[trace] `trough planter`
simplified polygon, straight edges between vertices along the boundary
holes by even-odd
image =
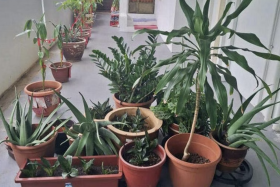
[[[113,97],[115,104],[116,109],[124,107],[140,107],[147,108],[149,109],[151,105],[154,101],[155,100],[153,96],[149,101],[142,103],[130,103],[124,102],[119,100],[118,95],[119,94],[114,94]]]
[[[50,68],[54,77],[55,80],[61,83],[68,82],[71,77],[71,71],[72,63],[68,62],[62,62],[62,66],[61,68],[61,63],[59,62],[55,62],[57,63],[52,63],[50,66]]]
[[[161,161],[155,165],[146,167],[136,166],[129,163],[123,158],[123,156],[134,144],[134,142],[130,142],[121,148],[119,152],[120,160],[121,164],[122,164],[124,176],[128,187],[156,187],[159,180],[163,164],[165,163],[166,158],[166,154],[163,148],[159,145],[155,148],[154,153],[156,153],[161,159]]]
[[[158,138],[158,132],[162,125],[162,121],[155,117],[154,113],[150,110],[145,108],[140,108],[141,114],[142,116],[147,117],[149,117],[145,120],[150,128],[148,131],[149,136],[152,140]],[[145,136],[145,132],[129,132],[123,131],[117,128],[112,125],[108,125],[107,128],[113,132],[120,140],[121,141],[123,145],[124,144],[133,140],[136,138],[141,138]],[[128,113],[128,115],[135,115],[136,111],[138,107],[126,107],[122,108],[116,109],[110,112],[106,115],[105,120],[109,121],[113,121],[116,115],[117,116],[121,116],[126,113]]]
[[[33,97],[33,106],[32,108],[36,115],[36,116],[41,117],[42,115],[45,117],[49,116],[57,107],[59,105],[60,101],[59,97],[55,94],[53,90],[54,90],[59,93],[60,93],[61,89],[62,89],[62,85],[60,82],[47,80],[45,82],[45,91],[42,90],[43,85],[42,81],[36,82],[29,84],[24,88],[24,92],[29,96],[28,99],[30,100],[32,95]]]
[[[222,157],[220,162],[218,163],[217,168],[219,171],[229,173],[235,171],[241,164],[245,158],[247,153],[248,147],[244,146],[240,148],[233,148],[222,144],[216,140],[216,136],[215,132],[211,132],[209,137],[220,146],[222,153]]]
[[[192,141],[189,148],[189,152],[198,154],[210,160],[210,163],[200,164],[195,164],[183,161],[177,158],[178,155],[183,154],[183,151],[188,140],[190,135],[189,133],[185,134],[179,134],[175,135],[168,139],[165,145],[165,149],[166,153],[169,158],[169,171],[173,186],[174,187],[180,187],[184,186],[195,187],[210,187],[215,173],[216,167],[218,163],[221,159],[221,151],[218,145],[211,139],[201,135],[194,134]]]
[[[69,178],[63,179],[62,176],[48,177],[43,177],[23,178],[21,173],[23,172],[19,171],[15,179],[15,183],[20,183],[22,187],[63,187],[65,186],[65,183],[71,183],[73,187],[79,186],[86,187],[91,187],[95,186],[100,187],[118,187],[118,181],[122,176],[122,170],[117,156],[113,155],[106,156],[90,156],[80,157],[88,161],[94,158],[94,166],[101,166],[103,161],[104,166],[118,166],[119,170],[117,174],[97,175],[81,175],[74,178]],[[72,162],[73,166],[77,165],[81,162],[77,157],[73,157]],[[52,165],[58,159],[53,157],[54,158],[46,158]],[[39,157],[38,159],[31,159],[31,161],[37,160],[39,163],[40,161]]]

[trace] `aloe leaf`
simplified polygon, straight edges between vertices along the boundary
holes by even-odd
[[[69,147],[66,151],[63,156],[71,155],[75,152],[76,152],[78,145],[79,145],[80,137],[77,137]]]
[[[230,144],[235,142],[241,139],[246,138],[251,138],[252,136],[247,134],[241,133],[236,133],[232,135],[227,137],[227,139]]]
[[[4,126],[9,140],[14,140],[12,136],[10,126],[7,122],[1,109],[0,107],[0,116],[2,120]]]
[[[272,124],[273,124],[280,120],[280,117],[277,117],[269,121],[264,123],[261,125],[260,125],[256,127],[260,130],[263,130],[264,129]]]
[[[249,139],[242,139],[230,144],[229,147],[236,148],[241,147],[239,146],[245,145],[245,143],[258,141],[261,140],[256,138],[253,138]]]
[[[85,146],[86,150],[86,155],[89,156],[94,155],[94,137],[93,132],[90,132],[88,138],[87,137],[87,142]]]
[[[79,140],[79,144],[76,151],[75,156],[80,156],[82,151],[83,151],[84,148],[87,142],[87,140],[89,136],[90,132],[83,132],[83,134],[80,141]]]
[[[271,186],[270,177],[268,173],[268,171],[262,157],[261,157],[258,153],[257,156],[264,170],[268,181],[268,185]]]
[[[28,143],[27,140],[28,138],[25,120],[25,117],[26,103],[23,109],[23,111],[21,115],[21,120],[20,129],[19,144],[20,146],[24,146]]]
[[[61,95],[59,93],[55,92],[60,98],[60,99],[64,101],[65,103],[69,108],[74,115],[77,119],[79,122],[85,122],[86,120],[86,119],[82,113],[69,101]]]
[[[215,99],[214,98],[214,94],[212,89],[208,83],[208,82],[206,78],[205,85],[205,94],[206,100],[205,98],[206,104],[206,109],[209,116],[210,120],[211,129],[214,130],[217,124],[217,103]]]
[[[100,141],[96,141],[94,142],[97,147],[104,153],[102,154],[109,155],[113,154],[113,152],[107,147],[105,142],[104,142],[103,138],[100,137]],[[95,141],[97,138],[96,136]]]
[[[83,95],[80,93],[80,94],[82,97],[83,102],[84,106],[85,113],[87,122],[92,122],[93,119],[92,119],[88,105]]]
[[[104,139],[109,146],[111,150],[112,148],[113,153],[116,155],[118,155],[118,153],[110,138],[106,137],[104,137]]]
[[[100,136],[104,138],[104,139],[107,138],[108,138],[114,141],[116,144],[121,145],[121,142],[117,136],[113,133],[107,129],[106,129],[102,127],[102,128],[99,129]]]

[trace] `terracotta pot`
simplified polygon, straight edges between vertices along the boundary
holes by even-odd
[[[33,111],[35,112],[36,116],[40,117],[43,115],[44,117],[48,116],[56,109],[60,102],[60,100],[58,96],[52,91],[54,90],[35,92],[37,91],[41,89],[42,89],[42,81],[38,81],[40,82],[35,82],[27,85],[26,87],[25,85],[24,91],[29,97],[28,96],[29,102],[33,94]],[[54,89],[56,92],[60,93],[60,92],[62,88],[62,84],[56,81],[45,80],[45,89],[49,88],[50,89]]]
[[[85,47],[86,48],[89,41],[89,33],[87,32],[82,32],[82,36],[80,36],[86,40]]]
[[[10,157],[15,160],[14,154],[10,144],[9,142],[4,142],[5,145],[7,150]],[[6,139],[7,139],[7,138],[6,137]]]
[[[60,67],[61,62],[55,62],[57,63],[53,63],[49,66],[56,81],[61,82],[61,83],[68,82],[71,77],[71,71],[72,63],[68,62],[62,62],[63,66],[64,67]]]
[[[222,158],[220,162],[218,163],[217,168],[219,170],[223,172],[232,172],[236,170],[241,164],[245,158],[245,157],[247,153],[248,147],[244,146],[240,148],[232,148],[228,146],[226,146],[222,144],[215,139],[216,135],[214,132],[211,132],[209,136],[210,138],[220,146],[222,153]]]
[[[142,103],[131,103],[123,102],[118,99],[118,95],[116,93],[115,95],[114,93],[113,98],[115,102],[115,105],[116,109],[124,107],[140,107],[147,108],[149,109],[154,100],[154,98],[153,98],[150,100],[146,102]]]
[[[37,186],[44,187],[64,187],[66,182],[67,183],[71,183],[74,187],[80,187],[78,186],[87,187],[94,187],[92,186],[101,187],[118,187],[118,181],[122,176],[122,169],[117,156],[113,155],[103,156],[92,156],[80,157],[88,161],[91,159],[94,159],[94,166],[101,166],[101,165],[103,161],[104,166],[118,166],[120,171],[116,174],[100,175],[81,175],[74,178],[68,178],[64,179],[60,176],[50,177],[23,178],[21,173],[23,172],[19,171],[15,179],[16,184],[17,183],[21,183],[21,187],[39,187]],[[79,165],[80,161],[77,157],[73,157],[72,161],[72,165]],[[53,165],[57,158],[52,157],[54,158],[45,158]],[[36,158],[38,159],[32,159],[33,161],[36,160],[40,163],[40,158]]]
[[[92,28],[94,23],[94,19],[93,21],[88,21],[84,23],[89,27]]]
[[[154,139],[158,138],[158,132],[162,125],[162,121],[155,117],[154,113],[150,110],[145,108],[140,107],[141,115],[148,117],[145,121],[149,124],[148,125],[151,129],[148,130],[149,138]],[[123,131],[118,129],[111,125],[108,125],[107,128],[113,132],[120,140],[123,144],[124,144],[131,141],[136,138],[140,138],[145,136],[145,132],[138,132],[136,133]],[[125,113],[127,112],[129,116],[130,115],[135,115],[138,107],[126,107],[122,108],[116,109],[110,112],[105,116],[105,120],[112,121],[115,117],[116,116],[121,116]]]
[[[91,34],[91,28],[84,28],[82,29],[84,33],[85,32],[89,33],[88,39],[89,38],[90,40]]]
[[[55,153],[59,155],[63,155],[68,148],[69,146],[69,141],[65,141],[67,140],[67,137],[65,133],[64,132],[65,128],[64,126],[60,128],[59,128],[57,132],[58,132],[58,135],[55,142]],[[75,123],[74,121],[70,120],[64,125],[68,128],[71,128]],[[62,123],[62,122],[66,120],[67,119],[59,119],[52,125],[56,127],[57,126]],[[63,143],[64,142],[66,143]]]
[[[163,148],[159,145],[158,145],[154,151],[161,159],[161,161],[155,165],[147,167],[142,167],[133,165],[129,163],[124,160],[123,156],[134,144],[134,142],[130,142],[121,148],[119,152],[120,161],[122,165],[123,169],[123,171],[127,185],[127,187],[156,187],[159,180],[163,164],[165,163],[166,158],[166,154]]]
[[[202,135],[194,134],[192,141],[189,148],[189,153],[196,153],[210,160],[210,163],[200,164],[196,164],[185,162],[175,157],[174,155],[178,155],[182,154],[186,144],[189,138],[190,134],[179,134],[175,135],[168,139],[165,145],[165,149],[166,153],[169,158],[169,171],[172,182],[174,187],[180,187],[184,186],[193,187],[210,187],[215,173],[216,167],[221,158],[221,151],[218,145],[212,140]]]
[[[79,61],[80,61],[83,55],[85,47],[86,40],[83,38],[79,38],[82,40],[78,42],[67,42],[69,43],[63,42],[63,54],[66,60]]]
[[[30,158],[50,157],[52,157],[54,156],[55,145],[55,141],[58,133],[56,131],[55,133],[50,139],[43,143],[35,146],[21,146],[15,145],[11,143],[10,144],[14,154],[15,159],[19,167],[19,168],[23,168],[25,164],[27,159]]]

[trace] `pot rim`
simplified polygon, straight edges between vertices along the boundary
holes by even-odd
[[[32,96],[33,94],[33,97],[38,97],[39,95],[39,97],[43,95],[49,95],[56,94],[52,91],[54,90],[49,91],[39,92],[30,91],[29,88],[31,86],[35,84],[39,84],[42,85],[42,81],[36,81],[38,82],[33,82],[25,86],[24,91],[27,95]],[[59,93],[62,88],[62,84],[60,82],[51,80],[45,80],[45,83],[52,83],[56,85],[55,91]]]
[[[178,164],[179,164],[186,167],[195,168],[201,168],[210,167],[218,164],[222,157],[222,153],[220,147],[212,140],[211,139],[201,135],[193,133],[195,134],[192,135],[196,136],[200,136],[205,138],[205,140],[212,141],[213,141],[218,148],[219,151],[218,151],[217,155],[219,155],[218,158],[213,161],[209,162],[211,163],[197,164],[191,163],[183,161],[177,158],[168,150],[167,146],[170,140],[177,137],[178,136],[183,136],[191,133],[184,133],[182,134],[178,134],[171,137],[166,141],[165,146],[165,150],[168,157]]]
[[[148,101],[140,103],[129,103],[121,101],[116,97],[117,93],[115,93],[114,95],[113,93],[113,98],[115,102],[121,105],[124,105],[122,104],[126,105],[130,105],[131,104],[136,105],[137,108],[137,105],[141,105],[141,106],[143,105],[147,105],[154,102],[155,98],[153,97]]]
[[[64,64],[67,64],[66,67],[61,68],[57,68],[53,67],[54,65],[58,64],[62,63],[60,62],[55,62],[49,65],[49,68],[52,69],[56,70],[57,69],[67,69],[71,67],[72,67],[72,63],[67,61],[68,62],[61,62]]]
[[[157,148],[159,148],[163,153],[163,159],[161,159],[161,161],[154,165],[150,166],[136,166],[131,164],[124,159],[122,155],[122,151],[123,153],[124,151],[125,146],[128,146],[134,143],[134,141],[132,142],[127,143],[120,148],[119,155],[120,160],[121,158],[122,163],[127,165],[132,168],[136,170],[144,170],[157,167],[163,165],[165,163],[166,159],[166,153],[164,149],[161,145],[157,145],[156,149]],[[160,157],[159,154],[158,156]]]
[[[210,132],[209,135],[210,139],[211,139],[221,147],[225,148],[226,149],[238,151],[248,150],[249,148],[245,146],[243,146],[239,148],[233,148],[225,145],[216,140],[212,134],[214,132]]]
[[[121,134],[127,136],[134,137],[145,136],[145,132],[144,131],[138,132],[129,132],[123,131],[117,128],[112,125],[108,125],[107,128],[114,132],[118,134]],[[141,107],[125,107],[121,108],[115,109],[114,110],[110,112],[106,115],[104,120],[110,121],[109,118],[111,116],[117,111],[131,109],[135,109],[140,108],[142,110],[146,110],[152,112],[149,109]],[[155,132],[161,128],[163,121],[157,118],[157,124],[156,122],[153,128],[148,130],[148,134],[154,133]],[[151,114],[155,115],[153,113]]]
[[[81,37],[76,37],[78,38],[83,41],[75,42],[63,42],[63,44],[82,44],[86,42],[86,39],[85,39]]]

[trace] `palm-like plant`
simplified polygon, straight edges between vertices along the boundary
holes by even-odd
[[[170,58],[159,63],[151,70],[146,72],[146,74],[155,71],[164,66],[174,64],[172,70],[165,74],[157,86],[156,93],[160,91],[167,85],[164,95],[164,99],[167,100],[173,87],[183,81],[185,82],[181,89],[177,109],[177,114],[181,111],[188,98],[190,92],[191,82],[195,77],[196,87],[196,104],[190,137],[184,151],[184,155],[182,160],[187,160],[189,156],[188,148],[192,139],[199,110],[201,92],[204,92],[206,97],[206,107],[212,129],[215,129],[217,122],[217,114],[216,109],[217,103],[214,96],[215,93],[223,111],[223,121],[227,121],[229,115],[228,106],[228,98],[227,91],[222,82],[221,75],[223,75],[230,88],[230,94],[235,90],[239,93],[242,102],[242,96],[238,89],[236,78],[231,73],[229,69],[211,61],[211,57],[216,55],[227,67],[230,61],[238,65],[255,78],[258,86],[260,80],[271,97],[272,94],[267,84],[261,78],[256,75],[254,70],[249,65],[245,57],[237,51],[242,51],[249,52],[259,57],[269,60],[280,60],[280,57],[269,52],[265,53],[251,50],[250,49],[231,46],[211,47],[211,43],[218,37],[228,34],[230,38],[235,35],[249,43],[264,49],[268,50],[261,42],[255,34],[249,33],[239,33],[227,27],[231,21],[239,16],[242,11],[248,7],[252,0],[242,1],[237,9],[232,13],[227,15],[233,2],[229,2],[226,6],[222,16],[213,28],[209,28],[209,20],[208,15],[210,0],[207,0],[202,11],[197,1],[195,9],[193,9],[183,0],[179,1],[188,23],[188,25],[180,29],[169,32],[163,31],[145,29],[137,31],[134,35],[143,33],[156,34],[154,35],[162,34],[167,36],[166,44],[173,44],[185,47],[181,53],[174,55]],[[231,135],[240,127],[234,122],[228,132]],[[213,83],[212,87],[206,76],[206,72],[209,72]],[[174,38],[180,38],[185,42],[175,42],[171,40]],[[216,53],[215,49],[220,49],[224,54]],[[191,37],[195,38],[196,42],[191,41]],[[274,167],[278,173],[280,171]],[[249,146],[252,144],[246,144]]]
[[[74,141],[67,150],[63,156],[69,155],[74,153],[75,156],[80,156],[84,148],[87,156],[95,155],[93,154],[103,155],[118,154],[113,144],[113,140],[116,144],[121,145],[120,140],[110,131],[105,128],[107,125],[116,124],[120,124],[119,122],[113,123],[115,122],[103,121],[95,121],[91,114],[87,103],[82,94],[81,94],[84,106],[85,116],[68,100],[62,96],[60,94],[56,93],[62,101],[64,101],[78,121],[78,124],[73,125],[73,127],[67,130],[67,135],[69,135]]]

